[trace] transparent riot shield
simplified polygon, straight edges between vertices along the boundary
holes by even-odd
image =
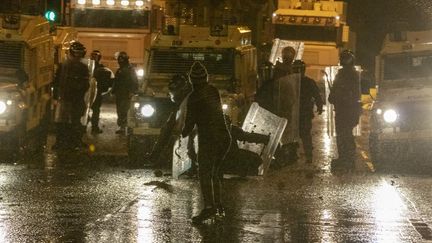
[[[86,126],[88,122],[89,114],[92,105],[96,97],[97,91],[97,82],[94,76],[95,61],[90,59],[83,59],[82,62],[88,66],[90,77],[89,82],[90,86],[85,95],[84,98],[86,106],[86,109],[84,114],[81,118],[81,125]]]
[[[325,90],[326,110],[325,114],[327,126],[327,132],[329,137],[336,137],[335,120],[334,106],[328,102],[328,98],[330,93],[330,90],[333,85],[333,83],[338,72],[342,67],[343,66],[331,66],[325,68],[325,75],[324,79],[325,83]],[[361,136],[361,118],[358,124],[353,130],[353,135],[356,136]],[[362,68],[359,66],[355,67],[359,74],[360,75],[359,80],[361,80],[361,76]],[[361,90],[360,81],[359,84],[359,97],[361,97]]]
[[[296,55],[295,60],[301,60],[303,55],[304,49],[304,44],[303,42],[295,41],[291,41],[283,40],[276,38],[273,42],[272,48],[269,60],[274,65],[276,65],[277,61],[282,62],[282,49],[288,46],[289,46],[293,47],[296,51]]]
[[[189,153],[190,140],[189,142],[190,136],[186,137],[177,139],[174,145],[173,153],[172,166],[172,176],[174,179],[178,179],[180,175],[189,170],[192,166],[192,160],[189,156],[188,151]],[[195,153],[197,153],[198,147],[198,139],[196,135],[194,138],[193,145],[194,150],[195,148]]]
[[[198,139],[195,135],[194,141],[189,141],[190,136],[183,138],[179,137],[176,141],[174,145],[173,153],[172,166],[172,174],[173,178],[178,179],[179,176],[191,168],[192,164],[192,161],[188,154],[189,150],[193,148],[196,155],[198,151]],[[186,116],[187,101],[189,96],[189,94],[182,102],[176,114],[176,123],[173,129],[173,134],[180,134],[185,122]]]
[[[301,77],[299,73],[287,75],[275,81],[273,93],[273,103],[275,106],[276,115],[286,118],[288,121],[285,131],[282,137],[282,143],[285,144],[297,142],[299,141],[299,121],[300,91]]]
[[[287,119],[279,117],[271,112],[264,109],[254,102],[251,106],[245,119],[242,126],[242,129],[247,132],[251,132],[262,134],[270,135],[269,141],[267,145],[244,142],[238,142],[239,148],[248,150],[259,154],[263,161],[263,164],[259,168],[258,175],[264,175],[268,169],[272,160],[274,154],[276,150],[281,139],[283,133],[288,122]]]

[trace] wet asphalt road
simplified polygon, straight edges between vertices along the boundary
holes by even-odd
[[[275,170],[270,170],[266,176],[246,178],[230,177],[225,180],[225,201],[228,215],[223,223],[193,226],[190,219],[200,210],[198,181],[188,178],[177,180],[171,179],[167,170],[164,177],[155,177],[151,168],[131,168],[127,165],[126,138],[115,134],[115,116],[111,106],[105,106],[103,114],[104,133],[96,137],[88,136],[87,141],[95,146],[95,152],[61,154],[50,150],[41,158],[34,158],[16,163],[0,163],[0,242],[393,242],[432,242],[432,201],[431,180],[432,170],[428,165],[413,168],[409,164],[384,172],[374,172],[373,164],[369,161],[364,136],[358,139],[359,158],[354,171],[331,171],[329,162],[334,154],[334,141],[327,138],[323,118],[316,118],[314,122],[315,159],[312,165],[305,164],[301,158],[298,163]]]

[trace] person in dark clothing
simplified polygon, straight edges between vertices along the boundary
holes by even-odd
[[[72,42],[69,49],[68,58],[63,64],[62,62],[56,72],[53,84],[53,96],[56,106],[56,111],[55,120],[57,124],[56,142],[53,148],[56,149],[65,149],[69,148],[78,149],[83,145],[82,139],[83,131],[83,126],[81,123],[81,117],[85,114],[86,105],[84,99],[85,94],[90,87],[89,80],[89,71],[87,67],[81,60],[85,55],[86,49],[80,42]]]
[[[116,134],[124,134],[126,130],[127,124],[127,114],[129,109],[131,98],[138,88],[138,81],[136,73],[133,67],[130,65],[129,60],[127,53],[122,51],[118,55],[117,60],[119,65],[119,69],[115,72],[115,77],[112,89],[112,94],[116,95],[116,106],[118,119],[117,120],[117,124],[119,128],[116,132]]]
[[[92,110],[91,123],[92,126],[91,131],[92,134],[99,134],[103,132],[99,126],[100,112],[100,108],[102,104],[103,99],[102,94],[107,91],[111,85],[111,72],[104,65],[100,63],[102,57],[100,51],[95,50],[90,54],[90,59],[95,61],[94,73],[93,75],[97,82],[97,91],[95,99],[91,107]]]
[[[323,113],[323,101],[319,92],[319,89],[317,85],[314,80],[306,76],[305,77],[306,65],[302,60],[296,60],[293,64],[293,72],[301,74],[300,94],[299,125],[299,134],[302,141],[303,149],[305,153],[306,163],[312,163],[312,153],[313,149],[311,132],[312,126],[312,120],[314,116],[313,108],[315,104],[317,107],[317,111],[319,115]]]
[[[353,167],[355,160],[356,148],[353,133],[353,129],[358,123],[361,112],[360,93],[360,75],[355,69],[354,65],[355,59],[354,55],[350,50],[345,50],[340,55],[340,63],[343,67],[338,72],[335,78],[334,83],[330,90],[328,101],[334,105],[335,115],[335,122],[337,145],[339,158],[332,160],[332,166],[337,167]]]
[[[200,185],[204,203],[204,209],[196,216],[192,218],[193,223],[200,223],[215,216],[224,216],[224,211],[221,200],[222,179],[223,173],[220,168],[231,144],[231,136],[226,125],[223,113],[220,95],[217,89],[209,84],[207,70],[201,63],[197,61],[192,66],[189,75],[193,88],[192,92],[189,96],[187,103],[187,110],[185,124],[181,135],[184,137],[190,135],[196,125],[197,129],[198,141],[198,155],[199,175]]]
[[[233,142],[232,143],[229,151],[223,164],[223,172],[237,174],[241,176],[253,175],[257,175],[259,167],[263,162],[259,154],[255,153],[251,151],[239,148],[237,141],[243,142],[256,143],[262,143],[265,145],[269,142],[270,136],[262,134],[246,132],[241,128],[232,124],[230,118],[227,116],[225,116]]]
[[[272,77],[267,80],[259,89],[257,93],[256,99],[260,106],[276,114],[277,112],[277,106],[275,100],[277,100],[279,95],[277,90],[278,86],[276,81],[281,78],[292,73],[292,63],[296,55],[295,49],[289,46],[282,49],[282,62],[277,62],[272,71],[268,71],[272,74]]]
[[[161,128],[161,132],[151,153],[149,160],[156,165],[160,165],[159,159],[162,153],[167,146],[173,146],[175,141],[174,141],[173,137],[177,138],[177,135],[181,134],[182,125],[182,121],[177,116],[181,105],[185,99],[190,93],[192,91],[192,87],[187,76],[182,74],[175,74],[169,82],[168,87],[169,93],[171,100],[174,104],[174,107],[170,114],[168,119],[165,123],[163,127]]]
[[[283,93],[281,90],[280,79],[293,73],[292,64],[297,53],[293,47],[287,46],[282,51],[282,62],[277,62],[273,70],[273,77],[261,86],[257,93],[256,99],[260,106],[281,117],[287,118],[289,122],[292,120],[291,113],[292,113],[293,97],[295,90],[291,89],[287,86],[283,86],[286,88]],[[279,146],[275,154],[277,165],[282,166],[290,162],[294,162],[298,159],[297,154],[297,150],[298,144],[288,140],[290,133],[289,129],[286,129],[281,140],[281,146]]]

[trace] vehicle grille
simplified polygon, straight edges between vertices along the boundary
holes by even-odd
[[[400,121],[400,127],[401,131],[410,131],[419,130],[432,129],[432,104],[425,102],[419,103],[421,102],[412,103],[399,105],[398,104],[398,109]]]
[[[150,72],[155,73],[185,73],[189,72],[191,65],[197,60],[201,61],[207,69],[208,73],[212,75],[233,75],[234,68],[233,55],[232,51],[226,51],[217,53],[213,51],[203,51],[201,48],[199,52],[187,51],[179,52],[171,50],[161,50],[153,51],[150,58],[151,68]],[[219,55],[218,59],[216,59],[216,55]]]
[[[21,67],[22,63],[23,49],[24,51],[23,45],[20,43],[8,42],[0,42],[0,67],[3,68],[11,68],[18,69]]]

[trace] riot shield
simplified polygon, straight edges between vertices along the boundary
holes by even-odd
[[[198,151],[198,138],[195,136],[193,143],[189,140],[190,136],[183,138],[179,137],[176,141],[174,145],[173,153],[172,166],[172,174],[173,178],[178,179],[179,176],[191,168],[192,164],[192,161],[188,154],[189,150],[191,147],[191,143],[196,154]],[[185,122],[186,116],[187,101],[189,96],[189,94],[182,102],[176,114],[176,123],[172,131],[173,135],[180,134]]]
[[[277,61],[282,62],[282,51],[285,47],[289,46],[293,47],[296,51],[296,55],[295,60],[301,60],[303,55],[304,49],[304,42],[283,40],[276,38],[273,42],[272,48],[269,60],[274,65],[276,65]]]
[[[333,85],[333,83],[338,72],[342,67],[343,66],[331,66],[325,68],[325,78],[324,76],[325,84],[325,92],[326,108],[325,117],[327,125],[327,132],[329,137],[335,137],[336,135],[335,122],[335,117],[334,106],[328,102],[328,98],[330,93],[330,90]],[[353,135],[356,136],[361,136],[361,129],[362,125],[361,122],[361,118],[358,124],[353,130]],[[355,67],[359,74],[360,75],[359,80],[361,80],[361,74],[362,68],[359,66],[355,66]],[[360,81],[359,84],[359,97],[361,97],[361,90]]]
[[[177,139],[174,145],[173,153],[172,166],[172,176],[174,179],[178,179],[180,175],[189,170],[192,166],[192,160],[189,156],[188,151],[189,153],[190,140],[189,142],[190,136],[186,137]],[[193,144],[195,151],[195,153],[197,153],[198,145],[198,139],[196,135],[194,138]]]
[[[242,126],[242,129],[247,132],[251,132],[262,134],[270,135],[269,141],[267,145],[244,142],[238,142],[239,148],[248,150],[259,154],[263,161],[263,164],[259,168],[258,175],[264,175],[268,169],[272,160],[274,154],[277,148],[283,133],[288,122],[287,119],[279,117],[271,112],[264,109],[254,102],[251,106]]]
[[[285,144],[297,142],[299,141],[299,126],[300,92],[301,77],[299,73],[287,75],[275,81],[273,93],[273,103],[275,107],[275,114],[288,120],[288,124],[282,137],[282,143]]]
[[[90,110],[93,103],[96,97],[97,91],[97,82],[93,75],[95,66],[95,61],[90,59],[83,59],[82,62],[88,66],[90,77],[89,82],[90,86],[85,95],[84,98],[86,106],[86,109],[84,114],[81,118],[81,123],[83,126],[87,126],[89,115]]]

